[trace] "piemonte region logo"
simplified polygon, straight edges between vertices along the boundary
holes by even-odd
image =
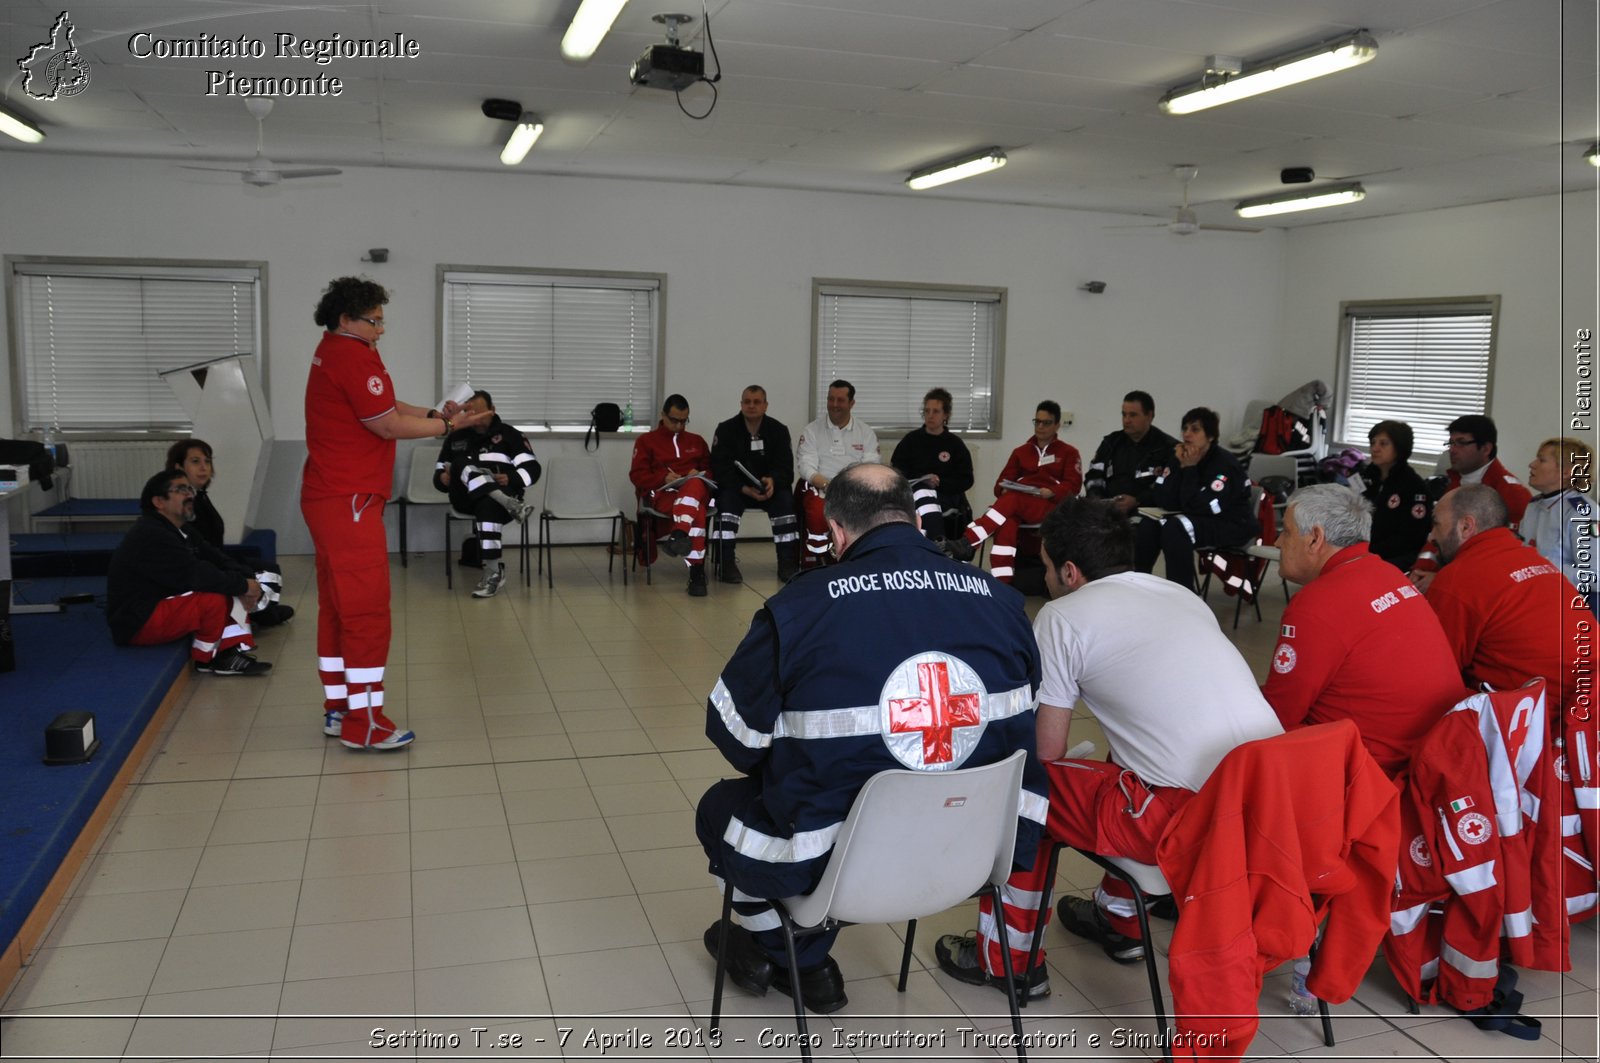
[[[52,26],[49,39],[32,47],[17,63],[22,72],[22,87],[28,96],[37,100],[52,101],[77,95],[88,87],[91,77],[89,64],[76,47],[74,40],[75,27],[67,11],[62,11]]]

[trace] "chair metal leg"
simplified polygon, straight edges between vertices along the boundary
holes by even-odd
[[[800,970],[798,966],[794,927],[792,921],[782,905],[774,904],[774,909],[779,916],[784,935],[791,994],[796,1019],[803,1059],[808,1063],[812,1059],[802,991]]]
[[[444,558],[447,580],[447,589],[453,590],[453,552],[451,532],[451,524],[448,509],[445,514],[444,523],[445,541]]]
[[[1001,954],[1005,981],[1005,987],[1012,1020],[1013,1030],[1016,1037],[1018,1063],[1026,1063],[1024,1036],[1020,1015],[1016,977],[1012,961],[1007,928],[998,887],[990,882],[986,888],[992,902],[999,950]]]
[[[1031,971],[1038,965],[1046,923],[1050,913],[1053,899],[1053,891],[1057,873],[1060,853],[1066,847],[1065,843],[1057,842],[1051,848],[1047,866],[1047,874],[1041,893],[1040,908],[1036,914],[1034,931],[1032,936],[1025,969],[1029,973],[1026,977],[1031,977]],[[1021,1002],[1023,1007],[1028,1006],[1028,998],[1025,993]]]
[[[1165,1013],[1156,958],[1156,952],[1151,934],[1148,915],[1143,892],[1133,878],[1115,865],[1092,854],[1086,854],[1103,869],[1128,885],[1133,894],[1139,924],[1144,945],[1145,962],[1158,1029],[1163,1039],[1163,1063],[1171,1063],[1171,1050],[1167,1043],[1168,1025]]]
[[[1331,1022],[1331,1018],[1327,1002],[1317,997],[1318,1009],[1325,1046],[1333,1047],[1335,1043]],[[1317,950],[1317,943],[1313,942],[1308,951],[1308,961],[1314,962]],[[1413,1014],[1417,1014],[1418,1010],[1414,1001],[1407,999]]]
[[[913,919],[908,922],[900,972],[897,988],[897,992],[904,993],[906,990],[917,920]]]
[[[407,532],[409,507],[406,498],[397,498],[397,513],[399,528],[399,545],[402,567],[408,567],[408,553]]]
[[[714,993],[709,1028],[712,1033],[719,1031],[721,1008],[725,979],[725,962],[728,932],[731,916],[731,907],[732,887],[731,882],[725,884],[722,912],[719,930],[718,949],[714,979]]]
[[[525,518],[521,523],[521,535],[519,549],[519,565],[525,587],[531,589],[532,575],[528,559],[529,548],[527,522]]]

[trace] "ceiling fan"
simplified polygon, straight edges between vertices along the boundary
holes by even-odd
[[[1259,233],[1263,229],[1254,227],[1206,224],[1199,223],[1194,212],[1189,206],[1189,183],[1197,176],[1198,168],[1191,164],[1177,164],[1172,167],[1173,174],[1182,184],[1182,201],[1171,221],[1163,222],[1110,226],[1106,228],[1164,228],[1176,236],[1189,236],[1201,230],[1246,233]]]
[[[328,167],[294,168],[278,168],[264,153],[264,119],[271,113],[275,100],[269,97],[248,97],[243,102],[248,112],[257,120],[257,147],[255,156],[246,168],[237,168],[201,166],[183,166],[193,170],[238,173],[246,184],[258,187],[272,186],[289,179],[338,175],[342,173],[340,169]]]

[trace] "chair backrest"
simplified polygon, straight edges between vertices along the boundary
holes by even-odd
[[[1291,491],[1299,484],[1297,459],[1291,454],[1272,455],[1261,453],[1252,453],[1248,465],[1248,473],[1251,479],[1259,484],[1265,477],[1278,476],[1289,480],[1292,486]]]
[[[433,477],[437,461],[437,452],[425,444],[412,447],[407,482],[404,497],[409,504],[429,504],[446,503],[450,500],[446,494],[437,490],[433,484]]]
[[[545,486],[544,508],[551,516],[559,517],[599,516],[616,514],[618,508],[610,499],[603,467],[597,458],[558,456],[550,459],[543,478]]]
[[[1013,865],[1022,772],[1027,751],[1019,750],[1007,759],[989,765],[943,772],[889,770],[873,776],[860,791],[842,828],[821,882],[811,894],[785,902],[798,924],[814,925],[827,916],[850,923],[896,922],[941,912],[967,899],[986,882],[1004,883]]]

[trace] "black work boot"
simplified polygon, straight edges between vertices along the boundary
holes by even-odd
[[[787,583],[796,577],[800,571],[800,545],[799,541],[776,543],[777,569],[777,577],[781,583]]]
[[[729,584],[743,584],[742,574],[736,560],[736,540],[732,539],[721,540],[720,575],[721,582]]]

